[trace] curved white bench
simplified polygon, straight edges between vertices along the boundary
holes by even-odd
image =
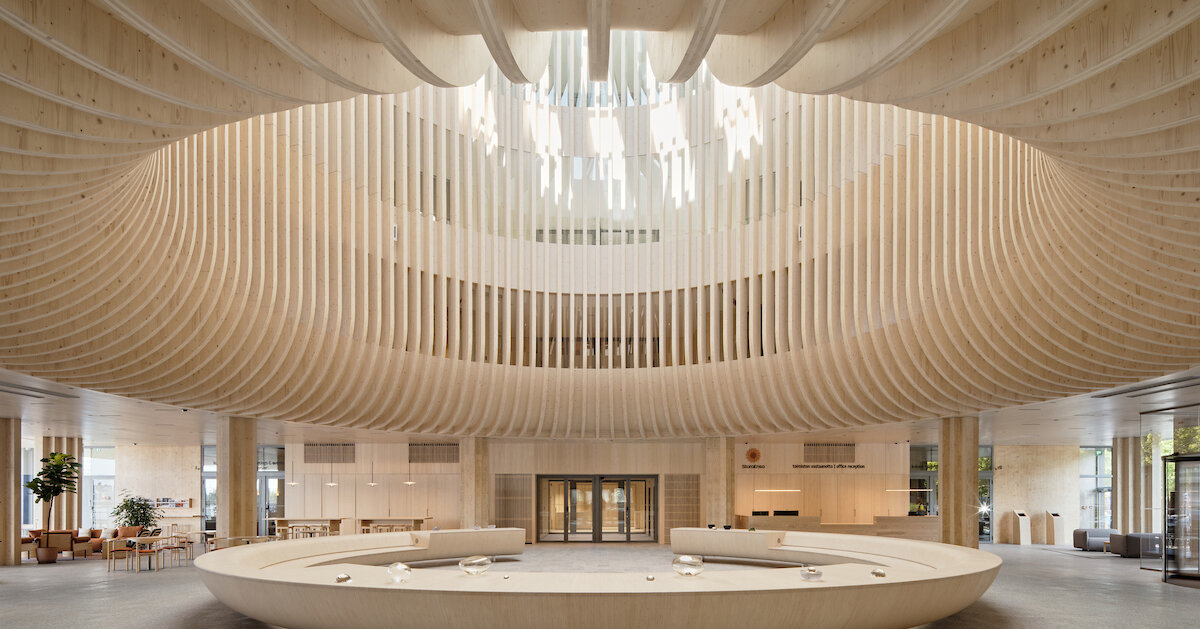
[[[205,583],[218,599],[242,613],[271,624],[289,628],[489,626],[538,628],[675,626],[706,627],[754,626],[759,627],[912,627],[953,614],[977,599],[991,584],[1000,566],[999,557],[977,550],[916,541],[847,535],[767,532],[739,537],[740,530],[672,529],[672,540],[681,546],[700,544],[687,552],[718,549],[722,555],[752,558],[823,557],[823,581],[802,581],[799,568],[708,571],[696,577],[677,576],[668,565],[650,575],[629,573],[589,573],[585,564],[572,573],[514,572],[506,579],[503,563],[475,577],[455,570],[415,570],[403,585],[388,584],[385,565],[390,560],[432,559],[434,554],[518,554],[523,548],[524,532],[520,529],[399,533],[317,538],[238,547],[207,554],[195,560]],[[776,553],[770,557],[736,554],[740,548],[760,547],[750,553]],[[334,583],[339,572],[352,576],[350,583]],[[887,571],[883,578],[870,574],[875,567]],[[521,545],[516,549],[504,545],[519,538]]]

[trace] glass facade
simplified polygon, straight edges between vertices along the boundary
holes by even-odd
[[[938,515],[938,447],[933,445],[911,445],[910,450],[910,491],[908,516]],[[993,446],[980,446],[978,457],[978,480],[979,538],[981,542],[992,542]]]
[[[1081,510],[1079,519],[1081,528],[1112,528],[1112,446],[1089,446],[1080,448],[1080,500]]]
[[[81,524],[85,528],[111,528],[114,524],[111,514],[116,502],[115,477],[115,463],[116,449],[112,447],[92,447],[84,446],[82,477],[80,484],[81,497],[83,502]]]
[[[259,522],[258,529],[260,535],[274,535],[274,518],[284,517],[286,463],[284,446],[270,445],[258,447],[257,456],[258,479],[256,484],[257,508]],[[201,447],[201,517],[203,530],[212,531],[216,529],[217,506],[217,465],[215,445],[206,445]]]
[[[36,527],[34,507],[34,495],[24,485],[32,479],[35,472],[34,448],[21,448],[21,526],[27,529]],[[37,514],[40,515],[40,509]]]

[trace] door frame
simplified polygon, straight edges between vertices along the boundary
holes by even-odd
[[[268,518],[275,517],[283,517],[282,514],[271,516],[268,510],[268,501],[269,485],[268,480],[272,479],[276,480],[281,502],[284,500],[284,484],[286,480],[285,471],[261,471],[257,472],[256,487],[257,491],[256,504],[258,527],[259,535],[275,536],[275,523]]]
[[[534,538],[540,542],[583,542],[583,540],[571,540],[570,520],[573,512],[570,488],[572,482],[591,481],[592,499],[591,510],[592,522],[591,543],[609,542],[650,543],[658,543],[659,495],[659,476],[655,474],[538,474],[535,478],[535,494],[536,508],[540,511],[543,504],[543,486],[545,481],[563,481],[564,505],[562,528],[562,539],[545,539],[541,527],[541,517],[536,518],[537,530]],[[622,490],[625,496],[623,517],[625,540],[605,540],[603,529],[603,482],[623,481]],[[648,531],[650,540],[633,540],[630,523],[631,505],[629,498],[630,483],[636,480],[653,481],[653,491],[646,491],[652,502]]]

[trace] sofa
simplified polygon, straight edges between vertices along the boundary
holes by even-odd
[[[1148,533],[1131,533],[1129,534],[1113,534],[1110,539],[1110,552],[1126,558],[1141,558],[1144,544],[1148,550],[1153,549],[1155,544],[1161,545],[1162,534]],[[1147,552],[1147,556],[1162,556],[1157,552]]]
[[[45,542],[59,549],[59,552],[71,552],[73,558],[81,556],[86,557],[91,554],[102,554],[105,540],[110,539],[126,539],[136,537],[142,530],[141,526],[107,529],[54,530],[50,531],[43,529],[29,530],[29,536],[21,538],[21,552],[28,553],[31,558],[34,554],[36,547],[43,542],[39,539],[44,535],[53,534]]]
[[[1112,529],[1089,528],[1087,529],[1075,529],[1073,532],[1073,544],[1075,548],[1087,551],[1100,551],[1104,550],[1104,543],[1109,542],[1112,535],[1119,534],[1119,531]]]

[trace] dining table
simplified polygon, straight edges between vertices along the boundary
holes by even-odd
[[[135,551],[173,537],[168,535],[158,535],[156,536],[146,536],[130,538],[125,538],[105,540],[104,544],[111,550],[112,548],[132,544]],[[135,552],[135,571],[140,573],[140,560],[141,556]],[[106,549],[106,556],[108,552]]]

